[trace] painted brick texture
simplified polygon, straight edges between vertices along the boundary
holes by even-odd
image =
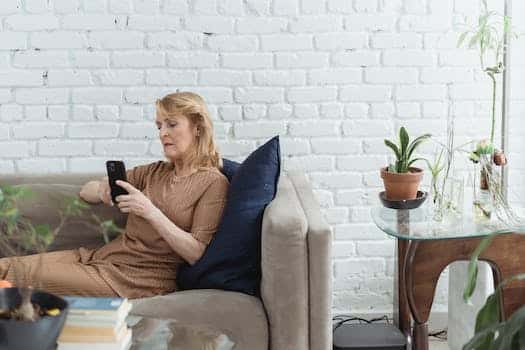
[[[204,96],[213,115],[217,140],[223,156],[240,161],[257,146],[275,134],[281,135],[284,169],[300,169],[308,174],[334,235],[334,312],[387,312],[392,310],[393,243],[372,224],[368,210],[377,203],[377,192],[382,188],[378,169],[392,158],[382,141],[402,124],[412,133],[432,132],[443,140],[448,113],[456,117],[456,134],[460,139],[488,136],[489,84],[479,70],[476,52],[456,48],[457,19],[476,14],[478,0],[208,0],[204,1],[174,0],[137,1],[123,0],[1,0],[0,9],[0,173],[103,172],[106,158],[123,158],[129,166],[159,159],[161,153],[154,124],[154,100],[171,91],[188,89]],[[511,187],[517,198],[525,198],[525,121],[525,91],[523,87],[525,42],[513,47],[511,122],[509,148]],[[437,309],[446,310],[446,288],[439,291]],[[515,24],[525,12],[524,5],[515,0]]]

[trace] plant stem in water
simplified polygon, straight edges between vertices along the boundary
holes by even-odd
[[[491,122],[490,141],[493,146],[494,139],[495,127],[495,123],[496,103],[496,80],[494,73],[490,72],[487,73],[492,80],[492,101]]]

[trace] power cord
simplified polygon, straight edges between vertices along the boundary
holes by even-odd
[[[446,329],[443,330],[434,332],[430,333],[429,332],[429,337],[434,337],[441,340],[447,340],[448,334],[448,330]]]
[[[333,317],[334,324],[333,325],[333,331],[334,331],[342,325],[347,323],[356,321],[360,324],[364,323],[368,324],[381,321],[386,321],[387,324],[390,324],[390,321],[387,315],[383,315],[383,316],[371,319],[367,319],[344,314],[342,315],[338,315]]]

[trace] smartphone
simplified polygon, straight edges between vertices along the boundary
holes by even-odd
[[[120,195],[129,194],[125,189],[115,183],[118,180],[127,181],[125,165],[122,161],[112,160],[108,160],[106,164],[108,179],[111,192],[111,196],[113,203],[117,204],[116,197]]]

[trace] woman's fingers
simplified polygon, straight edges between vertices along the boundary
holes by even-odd
[[[129,201],[132,200],[132,196],[130,195],[120,195],[116,197],[116,201],[119,202]]]
[[[135,193],[139,193],[141,192],[129,183],[121,180],[117,180],[116,183],[118,185],[128,191],[128,193],[132,194]]]
[[[132,208],[131,207],[130,203],[125,202],[121,202],[117,204],[118,208],[122,211],[124,210],[128,210]]]

